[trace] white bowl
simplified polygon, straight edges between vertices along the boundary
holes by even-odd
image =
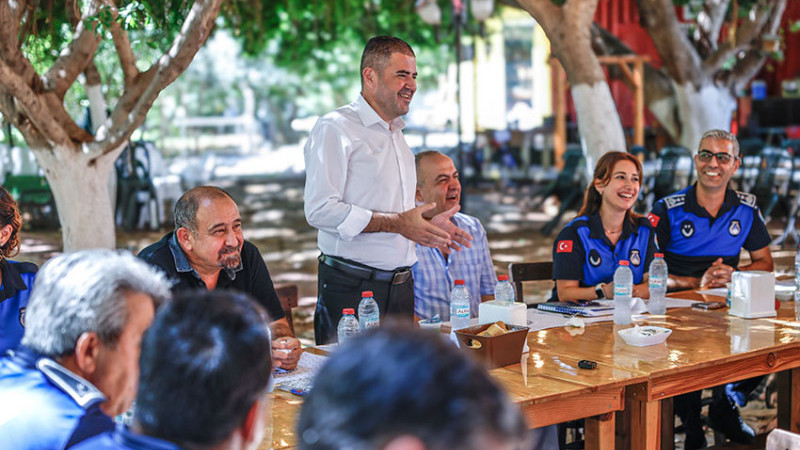
[[[671,329],[655,326],[638,326],[619,330],[618,333],[623,340],[629,345],[642,347],[660,344],[665,341],[672,331]]]

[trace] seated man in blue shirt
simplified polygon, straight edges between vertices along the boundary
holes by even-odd
[[[20,346],[0,358],[0,447],[17,449],[30,448],[64,449],[114,427],[111,417],[121,414],[130,407],[136,394],[140,344],[143,333],[153,320],[155,307],[170,295],[168,282],[162,274],[128,253],[120,253],[108,250],[92,250],[61,255],[48,262],[38,273],[27,309],[26,327]]]
[[[753,195],[732,190],[727,185],[740,164],[739,145],[735,136],[723,130],[711,130],[703,134],[694,158],[697,175],[697,183],[675,194],[660,200],[654,207],[649,219],[655,229],[659,246],[664,252],[669,271],[668,289],[673,290],[724,287],[735,270],[773,270],[773,261],[769,247],[770,237]],[[745,404],[747,395],[759,384],[760,377],[714,388],[714,400],[709,409],[710,426],[735,442],[749,445],[753,440],[754,432],[741,418],[734,402]],[[701,393],[697,391],[676,397],[675,410],[687,427],[686,448],[691,449],[706,446],[700,419]],[[741,249],[747,250],[751,260],[750,264],[739,265]]]
[[[180,293],[157,314],[142,343],[140,380],[132,427],[118,426],[115,431],[102,434],[81,444],[75,449],[142,449],[217,448],[240,449],[255,448],[261,442],[270,408],[269,388],[271,384],[270,332],[267,317],[263,310],[245,294],[232,291],[209,291],[197,290]]]
[[[476,218],[462,213],[456,213],[451,219],[457,227],[469,233],[473,238],[471,247],[464,247],[456,253],[449,248],[439,248],[416,245],[416,252],[418,261],[412,268],[414,280],[414,307],[416,316],[423,319],[429,319],[438,314],[443,321],[449,321],[449,293],[456,279],[463,279],[470,294],[471,303],[470,312],[472,317],[477,317],[479,302],[493,300],[496,280],[485,229]],[[450,157],[435,151],[425,151],[416,155],[417,188],[416,199],[419,204],[436,203],[435,208],[422,215],[429,219],[460,204],[461,186],[458,173]]]

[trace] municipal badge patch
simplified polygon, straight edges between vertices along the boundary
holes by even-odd
[[[694,226],[692,222],[688,220],[686,220],[681,223],[680,230],[681,234],[686,238],[688,238],[692,237],[695,231],[695,230]]]
[[[630,252],[629,259],[630,263],[635,266],[639,266],[641,264],[641,260],[640,253],[638,249],[632,249]]]
[[[25,327],[25,317],[26,307],[23,307],[19,309],[19,321],[23,328]]]
[[[728,230],[731,236],[738,236],[741,232],[741,228],[740,221],[735,219],[730,222],[730,224]]]
[[[589,257],[588,259],[590,264],[594,267],[598,267],[602,264],[602,259],[599,253],[596,249],[592,249],[589,253]]]

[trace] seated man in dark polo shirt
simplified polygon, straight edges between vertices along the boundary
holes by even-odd
[[[218,187],[200,186],[187,191],[177,202],[174,213],[175,230],[141,251],[139,257],[163,270],[174,283],[172,289],[173,293],[191,289],[234,289],[249,294],[266,309],[271,318],[273,364],[278,368],[287,369],[296,368],[301,352],[299,341],[293,336],[265,264],[258,249],[251,243],[243,239],[241,218],[236,203],[228,193]]]

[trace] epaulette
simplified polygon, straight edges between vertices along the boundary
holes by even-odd
[[[736,191],[739,201],[743,204],[755,208],[756,206],[756,196],[752,194],[743,192]]]
[[[668,196],[663,199],[668,210],[679,206],[683,206],[685,203],[685,194],[677,194]]]
[[[82,408],[85,410],[96,403],[105,401],[106,397],[97,388],[87,381],[79,377],[51,359],[47,358],[41,358],[36,363],[36,367],[43,373],[46,378],[69,396]]]

